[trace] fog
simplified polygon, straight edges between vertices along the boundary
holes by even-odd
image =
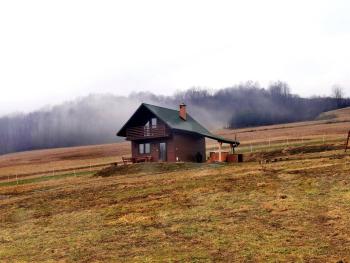
[[[183,102],[188,105],[188,112],[196,119],[209,129],[214,130],[222,128],[234,128],[290,122],[314,119],[322,112],[350,105],[350,99],[323,97],[302,98],[291,93],[288,84],[278,81],[266,87],[261,87],[259,83],[249,82],[215,91],[199,88],[192,88],[182,92],[178,92],[170,96],[158,95],[148,92],[133,93],[128,96],[118,96],[110,94],[93,94],[54,106],[49,106],[30,113],[18,113],[5,116],[0,118],[0,154],[37,149],[83,145],[109,143],[115,142],[123,139],[116,137],[116,133],[142,102],[178,109],[179,104]]]

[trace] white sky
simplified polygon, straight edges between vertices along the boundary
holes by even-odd
[[[250,80],[257,81],[264,85],[275,80],[287,81],[294,92],[304,96],[329,94],[333,84],[341,85],[350,97],[350,1],[324,0],[280,0],[194,1],[190,0],[104,1],[61,1],[27,1],[5,0],[0,3],[0,114],[16,111],[26,111],[91,93],[110,92],[115,94],[126,95],[133,91],[151,91],[158,94],[171,94],[176,90],[181,90],[196,86],[218,89]]]

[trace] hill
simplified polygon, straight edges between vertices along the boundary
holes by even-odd
[[[350,230],[347,225],[350,219],[349,192],[349,180],[350,158],[339,150],[331,148],[327,151],[306,153],[301,149],[290,152],[288,160],[262,165],[254,161],[235,165],[203,164],[142,164],[111,169],[101,175],[80,175],[34,183],[0,186],[0,261],[6,262],[11,261],[31,262],[66,261],[91,262],[95,261],[152,262],[184,261],[191,262],[225,261],[230,262],[265,262],[276,261],[335,262],[339,260],[350,260]]]
[[[282,148],[288,145],[293,145],[323,142],[344,142],[346,134],[350,128],[350,108],[346,108],[340,110],[323,113],[321,116],[331,116],[326,118],[322,117],[315,121],[302,122],[238,129],[225,129],[213,132],[232,139],[236,138],[242,143],[237,152],[253,152],[278,148]],[[69,169],[73,170],[77,168],[121,161],[121,157],[130,155],[130,148],[128,142],[118,142],[120,143],[74,147],[29,151],[4,155],[0,155],[0,179],[9,175],[12,179],[16,174],[29,173],[35,173],[56,170],[56,172],[63,169]],[[207,151],[217,150],[217,143],[212,140],[207,140]]]
[[[243,146],[253,144],[263,144],[267,145],[269,141],[276,142],[278,141],[286,143],[287,140],[291,142],[300,142],[316,140],[335,140],[340,139],[344,140],[347,133],[350,129],[350,107],[327,112],[321,114],[313,121],[296,122],[290,123],[255,127],[251,128],[235,129],[234,130],[230,129],[216,131],[221,135],[231,138],[237,137],[239,141],[243,143]]]
[[[225,129],[216,132],[232,137],[237,136],[242,142],[239,151],[244,153],[245,163],[231,165],[178,163],[174,164],[140,164],[129,166],[114,166],[101,170],[110,163],[120,160],[121,156],[129,154],[129,144],[125,142],[112,144],[33,151],[0,156],[0,262],[43,262],[62,261],[95,262],[102,261],[165,262],[170,261],[207,262],[211,261],[264,262],[280,261],[285,262],[333,262],[350,260],[350,232],[348,225],[350,218],[349,185],[350,155],[343,152],[345,136],[350,127],[349,118],[350,108],[323,114],[317,121],[232,130]],[[208,141],[208,152],[216,147],[216,142]]]

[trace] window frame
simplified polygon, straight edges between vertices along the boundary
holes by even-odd
[[[151,152],[151,143],[139,143],[138,146],[138,153],[141,154],[150,154]]]
[[[152,128],[153,128],[157,127],[158,123],[158,121],[156,117],[152,118],[151,117],[150,123]]]
[[[145,144],[143,143],[139,143],[138,146],[138,153],[140,154],[144,154],[145,152]]]
[[[144,153],[146,154],[150,154],[151,152],[151,143],[145,143],[144,146]]]

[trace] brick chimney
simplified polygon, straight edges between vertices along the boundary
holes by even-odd
[[[179,106],[179,115],[181,119],[186,120],[187,115],[186,110],[186,105],[183,103],[182,102]]]

